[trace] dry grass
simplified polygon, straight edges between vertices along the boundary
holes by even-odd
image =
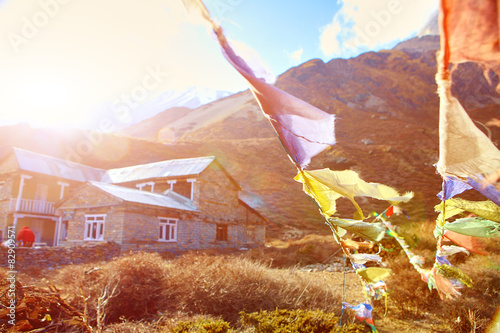
[[[208,315],[221,318],[233,324],[237,324],[241,310],[248,313],[261,310],[288,309],[320,309],[326,311],[338,311],[340,307],[340,299],[334,294],[327,280],[315,278],[305,273],[292,270],[272,269],[260,263],[235,256],[213,256],[205,254],[187,254],[174,260],[165,261],[157,254],[141,253],[118,259],[93,270],[88,266],[70,266],[61,270],[55,278],[57,285],[68,293],[72,304],[88,314],[90,322],[95,326],[101,312],[106,313],[105,323],[119,322],[121,317],[130,320],[152,320],[180,313],[191,315]],[[105,305],[102,301],[103,297],[109,299]]]
[[[335,241],[332,235],[307,235],[301,239],[285,242],[276,240],[268,244],[268,247],[254,249],[243,255],[248,258],[262,263],[270,267],[277,268],[290,268],[296,266],[304,266],[309,264],[322,263],[326,263],[331,260],[333,255],[342,256],[342,252],[340,247]]]
[[[273,242],[274,246],[238,253],[209,251],[188,253],[176,258],[165,258],[155,253],[142,253],[125,256],[111,262],[94,265],[67,266],[50,277],[71,304],[86,314],[88,326],[96,332],[231,332],[249,332],[253,330],[241,326],[242,313],[258,313],[264,310],[273,313],[276,309],[292,311],[323,311],[327,316],[340,316],[342,273],[311,274],[300,271],[295,267],[311,263],[328,262],[339,249],[332,236],[311,236],[288,242]],[[409,331],[417,325],[426,326],[414,332],[484,332],[500,303],[500,248],[497,240],[487,240],[484,247],[490,252],[488,256],[472,255],[453,259],[453,263],[472,278],[475,284],[472,288],[462,288],[462,296],[454,301],[440,301],[436,291],[430,291],[402,252],[395,252],[384,259],[394,271],[388,283],[390,290],[388,320],[382,317],[384,305],[377,302],[375,306],[375,323],[380,322],[379,332]],[[400,226],[398,231],[411,245],[413,251],[429,259],[428,266],[432,265],[435,248],[435,240],[432,235],[433,223],[423,222]],[[345,311],[343,323],[353,323],[352,315]],[[352,294],[360,290],[347,289],[347,302]],[[311,317],[315,312],[304,312],[304,321]],[[267,324],[282,320],[276,317]],[[6,272],[0,269],[0,279]],[[352,283],[351,288],[359,288]]]
[[[434,318],[439,321],[447,323],[451,332],[484,332],[495,312],[500,306],[500,245],[499,240],[487,239],[483,241],[485,248],[488,252],[488,256],[459,254],[449,258],[452,264],[471,277],[474,282],[473,287],[469,288],[465,287],[461,289],[462,295],[454,300],[441,301],[435,290],[430,291],[419,275],[408,262],[406,256],[402,253],[389,261],[389,265],[393,272],[392,277],[388,282],[391,292],[389,303],[393,311],[392,315],[400,319],[409,320]],[[422,222],[407,225],[402,232],[415,253],[421,255],[426,258],[428,269],[433,265],[436,246],[436,241],[431,233],[434,228],[434,222]]]

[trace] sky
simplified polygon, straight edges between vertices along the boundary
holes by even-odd
[[[0,87],[0,125],[27,122],[36,127],[50,126],[83,127],[100,125],[103,131],[112,128],[112,123],[126,123],[131,120],[126,115],[144,103],[156,99],[167,90],[182,91],[194,86],[237,92],[247,89],[246,83],[224,58],[216,41],[204,27],[188,16],[181,0],[0,0]],[[436,0],[271,0],[205,0],[206,4],[213,17],[219,22],[238,53],[254,68],[259,68],[269,82],[289,68],[318,57],[326,62],[334,58],[350,58],[365,52],[391,48],[399,42],[415,35],[438,8]]]

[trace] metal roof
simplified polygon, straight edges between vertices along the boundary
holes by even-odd
[[[161,207],[190,211],[197,211],[197,207],[189,199],[184,197],[181,195],[171,191],[168,191],[163,194],[154,193],[121,186],[97,182],[88,182],[93,186],[113,196],[128,202],[144,204]]]
[[[21,170],[34,172],[80,182],[93,181],[100,181],[105,174],[106,170],[91,167],[61,159],[33,152],[17,148],[13,148],[16,159]]]
[[[169,177],[180,177],[185,176],[198,175],[210,165],[215,159],[214,155],[208,157],[177,159],[157,162],[121,168],[112,169],[108,170],[102,179],[102,182],[113,183],[122,183],[140,180]]]

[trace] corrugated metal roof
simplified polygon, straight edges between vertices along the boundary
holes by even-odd
[[[140,180],[168,177],[178,177],[196,175],[200,174],[206,168],[215,160],[215,156],[181,159],[177,159],[157,162],[127,167],[108,170],[102,180],[102,182],[115,183],[122,183]]]
[[[128,202],[130,202],[151,205],[161,207],[177,209],[189,211],[197,211],[197,207],[188,199],[174,192],[168,191],[163,194],[153,193],[111,184],[96,182],[89,182],[91,185],[96,187],[107,193]]]
[[[100,181],[105,174],[106,171],[101,169],[91,167],[61,159],[21,149],[17,148],[13,148],[15,156],[21,170],[34,172],[80,182],[93,181]]]

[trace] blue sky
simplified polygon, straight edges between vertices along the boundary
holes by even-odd
[[[131,108],[154,99],[166,90],[183,90],[194,85],[235,92],[246,89],[246,83],[222,56],[218,45],[202,25],[195,24],[188,18],[181,0],[0,0],[0,66],[0,125],[26,121],[35,126],[59,125],[80,127],[97,121],[108,113],[116,113],[121,108]],[[319,58],[325,61],[338,57],[348,58],[370,50],[393,47],[395,43],[415,35],[437,8],[436,0],[313,0],[309,1],[261,0],[206,0],[207,7],[223,27],[238,52],[253,66],[267,72],[271,78],[294,66],[313,58]]]

